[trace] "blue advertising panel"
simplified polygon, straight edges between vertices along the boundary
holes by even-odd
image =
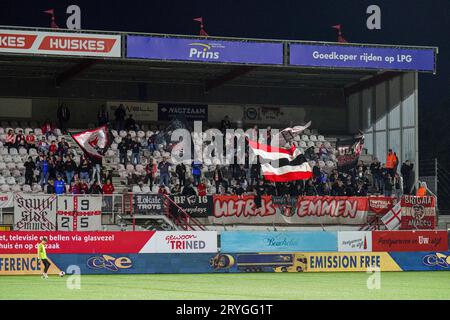
[[[127,36],[127,57],[158,60],[171,60],[186,61],[209,62],[232,63],[259,64],[268,64],[281,65],[283,62],[283,44],[273,42],[235,41],[212,39],[207,40],[192,38],[172,38],[141,36]]]
[[[241,231],[237,232],[231,231],[229,232],[221,232],[221,252],[325,252],[323,251],[333,252],[337,251],[337,232],[267,232],[249,231],[251,232]]]
[[[450,252],[392,252],[388,254],[390,254],[397,264],[401,267],[403,271],[450,271]]]
[[[378,69],[435,72],[435,49],[431,48],[417,49],[383,47],[365,46],[341,45],[294,44],[290,44],[290,65],[310,67],[348,68],[361,69]]]
[[[208,121],[208,105],[187,104],[165,103],[159,103],[158,106],[158,121],[170,121],[176,119],[181,119],[189,121]]]

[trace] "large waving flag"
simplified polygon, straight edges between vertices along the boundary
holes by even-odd
[[[309,180],[312,176],[312,169],[305,157],[294,145],[289,149],[280,148],[263,144],[249,139],[248,142],[250,147],[255,154],[261,157],[261,159],[273,162],[262,163],[261,166],[262,174],[266,180],[276,182],[286,182],[298,180]]]
[[[74,140],[81,148],[86,154],[97,159],[102,158],[113,141],[112,136],[106,125],[95,129],[89,130],[75,134],[71,134]]]

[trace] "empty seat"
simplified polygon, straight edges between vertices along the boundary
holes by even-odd
[[[142,193],[142,190],[141,190],[140,186],[137,185],[133,185],[132,189],[132,193]]]
[[[139,138],[144,138],[145,136],[145,132],[143,131],[139,131],[138,130],[137,135]]]
[[[0,190],[3,192],[9,192],[10,190],[10,186],[6,184],[2,184],[4,185],[1,185]]]
[[[12,176],[16,178],[20,177],[21,175],[20,171],[18,169],[14,169],[12,172]]]
[[[311,141],[310,140],[307,144],[307,146],[308,148],[313,147],[315,147],[315,143]]]
[[[62,134],[61,130],[58,128],[57,127],[54,131],[54,134],[57,136],[61,136]]]
[[[23,190],[22,189],[20,185],[19,184],[15,184],[17,185],[13,185],[11,188],[11,191],[15,192],[19,192]]]
[[[127,136],[127,132],[123,130],[122,129],[119,133],[119,136],[123,138]]]
[[[34,131],[35,135],[39,136],[42,135],[42,130],[39,128],[35,128]]]
[[[28,154],[27,149],[23,148],[19,148],[19,150],[18,151],[20,155],[27,155]]]
[[[37,184],[34,184],[32,188],[32,192],[37,193],[42,192],[42,188],[41,185]]]
[[[15,148],[10,148],[9,153],[11,155],[17,155],[18,154],[18,150]]]
[[[309,141],[309,137],[306,135],[302,135],[301,140],[305,141],[305,142]]]
[[[111,130],[111,133],[115,139],[118,135],[118,132],[115,130]]]
[[[129,131],[129,133],[132,139],[133,137],[133,140],[136,136],[136,132],[134,131]]]
[[[31,128],[25,128],[24,133],[26,135],[30,134],[28,133],[33,133],[34,130]]]
[[[10,162],[6,164],[7,168],[10,170],[14,170],[16,168],[16,164],[14,162]]]
[[[4,170],[8,168],[7,167],[5,162],[0,162],[0,170]]]
[[[8,154],[4,155],[3,156],[3,160],[6,164],[7,163],[14,161],[12,160],[12,156]]]
[[[325,166],[325,162],[321,160],[318,162],[320,168],[326,167]]]
[[[317,137],[315,135],[311,135],[309,138],[311,142],[312,141],[316,142],[317,141]]]
[[[116,151],[118,147],[118,144],[116,143],[112,143],[111,146],[111,150]]]
[[[0,185],[5,184],[6,184],[6,179],[2,176],[0,176]]]
[[[18,134],[21,130],[23,134],[23,129],[19,127],[18,127],[14,129],[14,133],[17,134]]]
[[[23,184],[22,189],[23,192],[27,192],[28,193],[32,191],[31,187],[28,185],[24,185]]]
[[[12,185],[16,184],[16,181],[14,177],[9,177],[6,179],[6,182],[8,185]]]
[[[33,156],[37,156],[38,154],[36,149],[34,148],[30,148],[29,151],[29,155],[33,157]]]
[[[150,193],[151,191],[150,187],[148,185],[144,185],[142,188],[142,192],[145,193]]]
[[[323,135],[320,135],[316,138],[318,138],[318,141],[323,141],[321,142],[325,141],[325,139]]]
[[[4,134],[5,133],[5,129],[2,127],[0,127],[0,134]]]

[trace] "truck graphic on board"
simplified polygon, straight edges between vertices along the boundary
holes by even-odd
[[[211,267],[216,270],[223,269],[229,269],[233,267],[236,267],[238,271],[245,272],[304,272],[307,268],[307,259],[305,255],[292,253],[284,254],[286,253],[249,253],[247,254],[218,254],[211,259],[210,262]]]

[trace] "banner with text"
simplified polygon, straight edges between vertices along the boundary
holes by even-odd
[[[175,195],[170,198],[189,215],[195,218],[206,218],[211,214],[213,205],[213,197],[209,195],[203,196],[189,196]],[[177,206],[172,203],[170,205],[170,209],[172,213],[176,212],[179,210]]]
[[[119,35],[65,32],[48,32],[21,30],[10,30],[0,29],[0,53],[17,53],[34,54],[57,55],[80,56],[103,57],[121,57],[121,36]]]
[[[106,108],[109,113],[110,120],[112,118],[116,109],[121,105],[123,106],[125,110],[127,115],[132,115],[134,120],[141,121],[157,121],[157,103],[135,102],[106,102]]]
[[[424,231],[426,230],[408,231],[372,231],[373,247],[373,251],[381,251],[394,252],[403,251],[407,252],[424,251],[449,251],[448,242],[448,235],[447,231]]]
[[[133,194],[133,214],[138,215],[164,215],[164,203],[162,195],[156,194]]]
[[[55,231],[57,223],[56,219],[57,203],[55,195],[37,195],[22,193],[15,194],[14,219],[14,229],[24,231]]]
[[[412,196],[402,196],[401,201],[401,224],[400,229],[404,230],[407,229],[434,229],[436,224],[435,198],[431,196],[420,197]]]
[[[208,121],[208,105],[181,104],[161,103],[158,106],[158,121],[169,121],[177,119],[181,120],[192,121]]]
[[[261,200],[261,206],[257,207],[254,200],[254,196],[227,196],[219,195],[213,197],[213,215],[209,217],[210,223],[221,224],[316,224],[318,225],[341,224],[355,225],[367,223],[368,201],[366,197],[300,197],[293,203],[286,205],[271,196],[263,196]]]
[[[195,61],[200,62],[238,63],[251,64],[275,64],[279,65],[283,64],[283,43],[244,41],[232,41],[215,39],[181,38],[171,38],[140,36],[127,36],[127,58],[135,58],[161,60]]]
[[[290,65],[313,67],[348,68],[357,69],[401,70],[410,71],[423,71],[434,72],[436,51],[434,48],[427,48],[419,49],[383,47],[349,45],[307,44],[290,44]]]

